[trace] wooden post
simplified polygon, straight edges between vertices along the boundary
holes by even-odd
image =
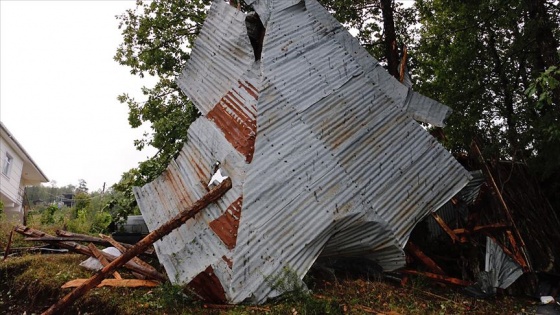
[[[3,256],[3,261],[7,259],[10,250],[13,237],[13,232],[14,234],[15,226],[11,231],[9,235],[9,237],[7,245],[5,249],[4,258]]]
[[[106,276],[131,259],[141,253],[148,247],[183,224],[211,203],[219,199],[233,186],[230,178],[226,178],[224,181],[214,188],[191,206],[185,210],[180,212],[177,216],[153,231],[116,259],[87,281],[75,289],[45,311],[42,315],[49,315],[56,314],[71,304],[77,299],[93,288],[100,284]]]

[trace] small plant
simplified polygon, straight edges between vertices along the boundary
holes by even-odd
[[[300,279],[299,275],[295,271],[288,267],[284,267],[280,275],[272,276],[265,277],[265,281],[273,290],[279,292],[277,293],[283,294],[282,298],[289,300],[294,299],[298,299],[303,296],[309,294],[307,287],[304,282]]]
[[[54,219],[54,215],[58,208],[56,205],[51,205],[46,208],[43,211],[41,215],[41,223],[44,224],[54,224],[55,220]]]
[[[282,294],[279,299],[282,303],[281,307],[286,307],[286,310],[279,310],[281,313],[284,312],[295,314],[343,314],[343,309],[338,302],[314,298],[306,285],[295,271],[288,267],[284,267],[281,275],[273,277],[269,277],[265,280],[272,289]]]

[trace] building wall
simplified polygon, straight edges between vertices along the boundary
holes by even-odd
[[[14,217],[18,218],[22,216],[22,203],[20,191],[23,187],[21,185],[21,181],[23,165],[23,158],[19,155],[16,152],[7,142],[4,138],[0,138],[0,197],[4,204],[4,212],[10,217]],[[7,175],[3,173],[7,155],[8,153],[12,158],[11,164]]]

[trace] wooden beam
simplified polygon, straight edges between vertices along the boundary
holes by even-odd
[[[488,233],[485,233],[485,235],[493,240],[504,252],[507,255],[511,258],[518,264],[522,267],[525,272],[527,267],[528,269],[528,267],[523,259],[519,259],[521,258],[517,255],[516,255],[511,251],[504,245],[495,238],[495,237]]]
[[[96,258],[103,266],[107,266],[109,263],[102,253],[93,243],[89,243],[88,246],[88,247],[92,252]],[[113,274],[114,278],[120,280],[122,280],[122,278],[118,272],[114,270]]]
[[[432,216],[438,224],[449,236],[452,239],[453,243],[458,242],[460,242],[460,240],[456,234],[454,232],[444,221],[437,213],[433,212],[432,211]]]
[[[130,279],[105,279],[95,287],[102,287],[106,286],[113,287],[155,287],[159,285],[159,283],[155,281],[148,280]],[[61,288],[73,288],[78,287],[90,279],[76,279],[68,282],[62,285]]]
[[[521,268],[522,266],[524,272],[526,272],[530,271],[528,268],[528,264],[521,253],[520,252],[514,237],[511,231],[507,229],[506,234],[506,235],[513,249],[513,253],[519,262],[521,262]]]
[[[116,246],[112,244],[106,239],[93,236],[70,232],[62,230],[56,230],[57,236],[62,237],[66,240],[79,241],[90,242],[102,244],[109,246],[110,245]],[[154,255],[154,251],[153,248],[149,248],[143,253],[149,255]],[[128,249],[132,247],[133,245],[125,243],[118,242],[121,246]]]
[[[127,262],[134,257],[138,255],[155,242],[167,235],[212,203],[216,201],[220,198],[233,186],[230,178],[226,178],[223,182],[218,185],[188,208],[182,211],[174,218],[157,228],[112,262],[95,275],[81,285],[65,296],[43,313],[43,315],[48,315],[57,314],[91,289],[101,283],[104,278],[119,267]]]
[[[496,224],[492,224],[480,226],[475,226],[475,227],[471,229],[467,229],[463,228],[455,229],[453,231],[456,235],[467,234],[479,233],[483,233],[487,232],[491,230],[495,230],[506,229],[510,228],[510,224],[500,223],[494,223]]]
[[[401,270],[400,272],[405,274],[416,275],[424,276],[439,282],[456,285],[461,286],[469,286],[473,284],[473,282],[462,280],[463,279],[454,278],[438,274],[433,273],[416,271],[417,270],[404,269],[406,270]]]
[[[106,235],[100,234],[101,238],[105,240],[115,247],[116,248],[122,253],[124,253],[127,249],[120,243],[115,240],[111,237]],[[145,268],[153,270],[154,272],[158,271],[152,266],[137,257],[133,257],[131,260],[135,263]]]
[[[123,266],[129,269],[145,276],[151,279],[154,279],[163,282],[167,282],[167,277],[163,274],[149,270],[132,262],[128,262]],[[94,256],[90,249],[87,247],[74,242],[49,242],[58,246],[87,256],[94,257]],[[39,230],[34,229],[29,227],[21,226],[16,226],[15,231],[23,235],[33,237],[53,237]],[[116,259],[117,257],[104,252],[103,254],[107,260],[112,261]]]
[[[405,250],[411,254],[424,264],[429,269],[434,273],[444,275],[445,273],[441,267],[434,261],[429,257],[419,248],[409,240],[405,246]]]

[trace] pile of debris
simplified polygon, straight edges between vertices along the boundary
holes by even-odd
[[[560,221],[557,214],[545,198],[536,179],[530,175],[526,165],[509,161],[493,161],[489,163],[483,157],[477,144],[473,142],[471,152],[467,155],[458,158],[465,167],[473,171],[473,180],[447,205],[439,209],[415,228],[407,245],[423,249],[420,256],[412,249],[407,250],[414,261],[409,265],[416,270],[409,273],[418,273],[418,269],[427,271],[424,275],[439,281],[459,284],[456,280],[460,279],[464,285],[474,285],[467,288],[467,292],[479,296],[493,295],[499,290],[507,289],[511,293],[537,296],[557,295],[560,287],[560,247],[555,244],[560,244]]]
[[[173,283],[186,284],[206,300],[219,303],[259,303],[290,290],[284,279],[300,281],[318,259],[364,258],[386,271],[398,270],[414,259],[423,274],[439,281],[466,286],[478,283],[471,291],[490,295],[498,288],[508,288],[522,273],[535,271],[532,260],[542,261],[540,248],[530,248],[525,244],[526,232],[538,227],[536,221],[518,226],[516,214],[530,213],[530,209],[510,211],[477,147],[473,147],[478,167],[466,169],[417,122],[441,127],[452,110],[415,92],[389,75],[331,15],[314,0],[275,1],[274,0],[245,1],[256,10],[248,15],[222,1],[213,2],[187,65],[176,82],[203,114],[190,127],[185,147],[159,178],[143,187],[135,188],[136,199],[149,228],[153,230],[205,193],[217,178],[230,177],[234,186],[222,198],[165,238],[154,244],[158,256]],[[422,242],[429,235],[428,244],[434,244],[443,235],[449,238],[464,266],[455,270],[438,261],[443,255],[434,250],[434,259],[424,253],[435,247]],[[498,201],[485,211],[480,207],[481,191],[492,193]],[[550,208],[541,208],[549,226],[553,227],[559,222]],[[428,225],[426,233],[408,240],[415,226]],[[543,240],[546,244],[558,244],[558,234],[548,231]],[[548,247],[552,265],[559,257],[556,248]],[[419,274],[419,270],[407,268],[400,273]],[[481,260],[477,251],[486,251]]]
[[[102,235],[100,238],[61,230],[56,231],[57,236],[53,236],[39,230],[24,226],[16,226],[13,231],[26,236],[25,240],[50,244],[55,247],[65,249],[69,251],[89,256],[91,258],[80,264],[88,269],[98,271],[132,247],[132,245],[118,242],[109,236]],[[154,287],[167,280],[166,276],[159,272],[155,268],[138,257],[134,257],[123,266],[130,270],[137,279],[123,279],[117,271],[113,272],[114,279],[105,279],[99,286],[142,287]],[[86,281],[85,279],[75,279],[65,284],[62,288],[77,287]],[[153,256],[154,254],[153,247],[141,253],[144,255]],[[109,246],[101,251],[95,244]],[[84,246],[80,243],[88,243]],[[8,253],[9,249],[5,251]]]
[[[214,173],[231,178],[233,186],[222,198],[165,238],[153,244],[159,257],[173,283],[186,284],[207,300],[218,303],[261,303],[290,289],[283,279],[302,279],[317,259],[328,257],[363,257],[389,271],[404,267],[406,262],[404,249],[414,226],[428,215],[448,202],[470,181],[472,175],[416,121],[440,127],[451,112],[449,108],[417,93],[395,79],[315,0],[300,1],[246,1],[257,11],[247,15],[222,1],[214,1],[185,68],[177,83],[203,114],[190,127],[185,147],[159,178],[135,191],[137,201],[148,227],[153,230],[205,193]]]

